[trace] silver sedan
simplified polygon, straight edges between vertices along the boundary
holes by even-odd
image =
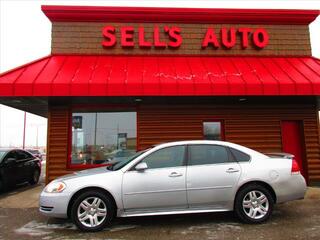
[[[115,217],[126,217],[211,212],[234,211],[240,220],[247,223],[260,223],[265,221],[271,216],[274,204],[303,198],[306,190],[306,183],[304,177],[300,174],[299,167],[292,155],[276,154],[269,156],[239,145],[227,142],[198,140],[166,143],[137,153],[133,156],[121,161],[114,161],[111,166],[77,172],[57,179],[48,184],[41,194],[40,199],[40,212],[48,216],[66,218],[71,218],[78,228],[85,231],[98,231],[109,225]]]

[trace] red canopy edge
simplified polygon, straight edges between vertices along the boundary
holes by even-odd
[[[34,97],[43,96],[293,96],[297,95],[306,96],[320,96],[320,60],[312,57],[213,57],[187,56],[135,56],[59,55],[52,55],[22,66],[13,70],[0,74],[0,96]]]
[[[171,8],[149,7],[124,7],[102,6],[75,6],[43,5],[42,10],[47,17],[53,22],[125,22],[158,22],[163,23],[167,22],[182,23],[229,23],[274,24],[310,24],[319,14],[319,10],[306,10],[270,9],[220,9],[198,8]]]

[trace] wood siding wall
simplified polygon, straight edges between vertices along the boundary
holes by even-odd
[[[282,151],[281,134],[281,120],[302,120],[304,128],[307,168],[308,167],[309,181],[320,181],[320,156],[318,126],[317,112],[315,106],[265,106],[257,105],[256,107],[236,106],[202,106],[198,105],[194,106],[141,106],[138,115],[139,122],[138,129],[138,136],[139,148],[143,149],[155,144],[163,142],[180,140],[203,139],[202,121],[224,120],[225,140],[243,145],[261,152],[277,152]]]
[[[317,112],[315,106],[307,105],[299,106],[295,105],[277,106],[263,106],[259,105],[255,106],[205,106],[201,105],[189,106],[179,105],[167,106],[153,105],[145,106],[143,105],[138,108],[138,148],[143,149],[155,144],[170,141],[193,139],[203,139],[202,124],[203,121],[217,120],[224,120],[225,140],[237,143],[263,152],[278,151],[282,150],[280,121],[283,120],[302,120],[304,128],[306,155],[306,163],[310,182],[315,181],[320,181],[320,152],[319,143],[318,120]],[[57,177],[75,171],[67,169],[68,147],[69,110],[66,108],[50,108],[49,116],[48,139],[47,170],[47,182],[52,180]]]
[[[54,22],[52,26],[52,53],[56,54],[141,54],[145,55],[152,54],[175,54],[234,55],[295,55],[311,55],[311,50],[309,34],[309,30],[307,25],[276,25],[224,24],[177,24],[173,23],[163,24],[141,23],[97,23],[75,22]],[[245,50],[241,48],[240,38],[238,36],[236,46],[231,49],[222,48],[216,49],[209,47],[205,50],[200,47],[208,27],[214,28],[220,43],[220,32],[221,27],[231,28],[248,27],[252,29],[263,27],[268,31],[270,40],[268,46],[260,50],[251,45]],[[138,34],[137,30],[139,26],[144,26],[147,40],[152,42],[153,26],[159,26],[162,40],[167,40],[168,36],[163,32],[163,25],[174,26],[179,26],[181,29],[181,34],[183,38],[183,42],[179,49],[156,49],[153,47],[150,49],[139,48],[137,43],[138,39]],[[134,48],[122,48],[120,45],[120,30],[117,28],[121,26],[133,26],[135,29],[134,37],[136,45]],[[107,25],[111,25],[116,27],[117,46],[109,49],[103,48],[101,43],[104,39],[102,35],[102,28]]]
[[[49,108],[48,121],[48,131],[47,135],[48,141],[47,147],[46,174],[46,181],[47,183],[62,175],[70,173],[67,169],[68,147],[69,115],[69,110],[66,108]]]

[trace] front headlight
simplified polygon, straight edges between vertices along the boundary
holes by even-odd
[[[63,191],[66,187],[65,183],[61,182],[55,182],[48,184],[45,189],[44,191],[48,193],[59,193]]]

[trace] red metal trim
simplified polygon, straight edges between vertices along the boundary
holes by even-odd
[[[313,56],[305,55],[260,55],[248,54],[244,55],[230,54],[226,55],[226,54],[180,54],[158,54],[154,53],[146,55],[142,54],[123,54],[119,55],[115,54],[94,54],[72,53],[62,53],[60,54],[56,53],[51,55],[52,56],[77,56],[106,57],[117,57],[121,56],[128,57],[213,57],[211,58],[220,57],[227,57],[225,58],[231,57],[258,58],[311,58],[320,61],[320,58],[317,58]]]
[[[71,170],[74,169],[78,170],[92,168],[105,166],[109,166],[111,164],[73,164],[71,163],[72,159],[72,114],[75,110],[79,110],[83,109],[90,108],[90,110],[106,110],[106,111],[111,109],[114,110],[125,110],[123,109],[133,110],[137,112],[137,106],[125,104],[78,104],[76,105],[72,105],[69,109],[68,133],[68,145],[67,150],[68,154],[67,159],[67,165],[66,163],[67,170]],[[138,150],[138,145],[136,142],[136,150]],[[138,131],[137,133],[137,140],[138,138]],[[138,125],[138,120],[137,123]]]
[[[138,104],[136,104],[136,135],[137,133],[136,142],[136,149],[137,151],[141,151],[140,144],[140,128],[139,130],[140,122],[140,105]]]
[[[27,68],[29,66],[41,61],[51,57],[53,55],[48,55],[46,56],[45,56],[41,58],[35,60],[19,66],[4,72],[0,73],[0,77],[4,76],[5,75],[18,70],[23,68]]]
[[[106,166],[110,166],[110,164],[83,164],[85,165],[79,164],[71,164],[71,162],[68,166],[67,170],[83,170],[93,168]]]
[[[71,161],[72,159],[72,108],[69,107],[68,111],[68,131],[68,138],[67,155],[67,161],[66,165],[67,169],[71,169],[72,167]]]
[[[43,5],[41,8],[45,15],[53,22],[63,21],[72,22],[159,22],[164,23],[168,22],[183,23],[234,23],[269,24],[310,24],[319,14],[319,10],[298,10],[276,9],[219,9],[197,8],[176,8],[132,7],[91,6],[75,6]]]
[[[103,68],[103,63],[112,59],[113,65],[104,70],[114,73],[107,78],[92,58],[99,55],[65,55],[64,59],[61,55],[47,57],[43,60],[9,72],[0,76],[0,92],[2,96],[105,96],[115,97],[170,96],[257,96],[261,95],[268,96],[280,95],[284,96],[297,95],[316,96],[320,94],[319,74],[320,60],[306,56],[302,57],[249,57],[245,56],[229,57],[208,57],[184,56],[172,57],[159,56],[155,57],[145,56],[99,56],[99,66]],[[180,81],[178,75],[192,77],[191,81]],[[114,105],[111,107],[130,108],[132,105]],[[88,86],[95,89],[95,91],[88,91]],[[83,63],[88,63],[95,67],[90,67]],[[103,106],[91,106],[95,109]],[[128,70],[126,75],[122,69]],[[145,70],[147,75],[142,75]],[[171,64],[167,64],[170,58]],[[110,107],[109,103],[105,107]]]

